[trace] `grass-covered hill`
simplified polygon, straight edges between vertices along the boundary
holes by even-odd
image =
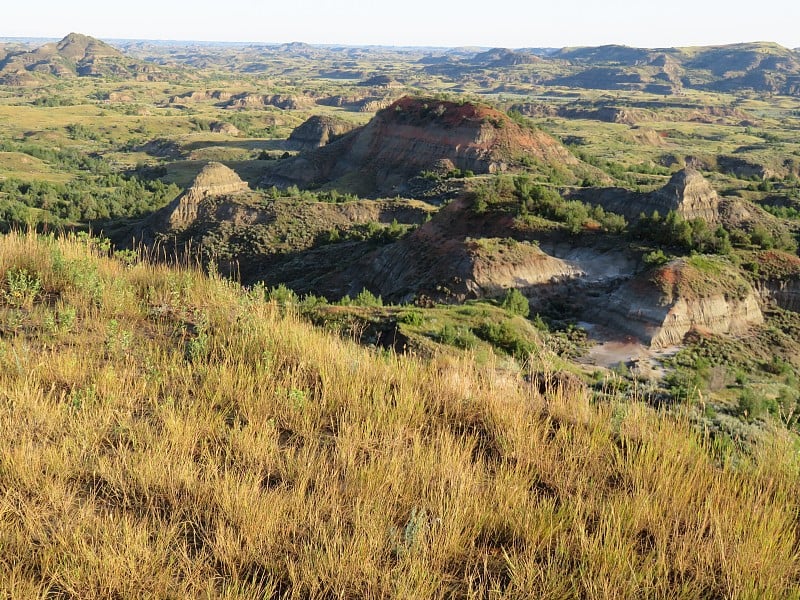
[[[780,598],[800,596],[798,454],[787,434],[770,433],[754,444],[738,450],[692,428],[680,411],[658,412],[641,402],[600,400],[578,385],[545,390],[471,359],[438,358],[429,361],[366,349],[306,324],[291,307],[267,301],[263,288],[245,289],[212,273],[148,264],[125,252],[110,259],[103,244],[85,237],[57,238],[12,234],[0,238],[0,529],[0,588],[6,598]]]

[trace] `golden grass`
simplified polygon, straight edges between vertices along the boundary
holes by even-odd
[[[320,331],[260,297],[218,277],[143,263],[131,266],[98,255],[86,241],[10,235],[0,239],[0,596],[15,598],[800,598],[798,455],[794,440],[778,432],[746,455],[723,450],[698,436],[686,423],[636,402],[594,403],[582,389],[540,395],[522,382],[465,359],[444,358],[423,362],[407,357],[375,353]],[[21,269],[42,284],[11,293]]]

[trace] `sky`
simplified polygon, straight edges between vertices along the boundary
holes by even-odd
[[[547,47],[599,45],[612,43],[643,47],[707,45],[752,41],[773,41],[792,48],[800,47],[800,3],[796,0],[723,1],[679,0],[655,3],[639,0],[547,0],[462,0],[458,1],[412,0],[367,2],[363,0],[284,0],[278,1],[240,0],[225,2],[218,0],[137,0],[122,3],[111,0],[30,0],[26,2],[6,2],[0,13],[0,37],[62,37],[72,31],[104,39],[139,39],[225,41],[281,43],[295,41],[324,44],[426,46]]]

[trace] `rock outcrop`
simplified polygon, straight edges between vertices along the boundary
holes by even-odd
[[[497,237],[498,232],[507,231],[507,223],[482,223],[482,217],[466,211],[466,200],[455,200],[438,212],[430,222],[424,224],[404,239],[374,251],[340,278],[352,282],[352,288],[341,293],[358,293],[363,286],[373,289],[389,300],[405,302],[424,297],[447,303],[502,295],[508,288],[515,288],[532,297],[549,296],[563,283],[581,277],[584,273],[572,263],[547,254],[534,243]],[[467,234],[483,230],[482,238],[472,238]]]
[[[699,257],[695,259],[678,259],[656,270],[637,276],[613,293],[603,308],[594,310],[593,317],[600,323],[637,337],[654,349],[682,344],[687,333],[693,331],[710,334],[742,334],[751,326],[764,322],[755,290],[736,271],[734,267],[722,259]]]
[[[225,134],[223,135],[237,136],[241,135],[241,131],[231,123],[217,121],[210,123],[209,128],[211,132]]]
[[[759,291],[762,297],[767,300],[772,302],[782,309],[800,313],[800,278],[786,280],[776,279],[765,281],[759,285]]]
[[[229,102],[234,95],[229,92],[215,90],[213,91],[194,91],[178,96],[174,96],[169,99],[170,104],[187,104],[201,102]]]
[[[346,120],[330,116],[313,116],[293,130],[288,139],[292,147],[298,150],[306,150],[319,148],[355,129],[356,125]]]
[[[233,109],[258,108],[262,108],[266,106],[273,106],[285,110],[293,110],[312,107],[315,103],[314,98],[303,96],[273,95],[265,95],[246,93],[232,96],[226,104],[226,108]]]
[[[208,198],[237,195],[248,191],[248,186],[233,170],[220,163],[212,162],[204,166],[191,185],[186,191],[158,213],[161,226],[157,229],[168,229],[177,230],[186,228],[196,220],[202,203]]]
[[[465,281],[468,292],[474,297],[498,297],[510,288],[515,288],[527,295],[535,296],[542,293],[547,287],[555,287],[564,282],[584,276],[583,272],[570,263],[547,254],[536,245],[526,242],[519,242],[509,239],[485,238],[466,242],[466,248],[471,269]]]
[[[600,205],[606,210],[625,216],[629,220],[635,220],[643,213],[648,216],[657,211],[663,217],[673,210],[686,220],[700,218],[711,224],[720,223],[720,206],[721,200],[718,194],[700,172],[690,167],[688,167],[675,173],[664,187],[649,194],[638,194],[625,190],[609,188],[579,191],[576,196],[589,203]]]
[[[740,178],[751,178],[768,179],[779,175],[778,173],[762,165],[756,164],[740,157],[730,156],[718,156],[717,159],[718,166],[721,172],[730,174]]]
[[[732,299],[719,295],[692,300],[680,299],[671,307],[662,324],[656,331],[650,342],[651,348],[661,348],[681,344],[688,332],[695,331],[716,335],[723,334],[744,334],[749,327],[763,322],[763,317],[755,294],[749,294],[741,299]]]
[[[654,211],[660,207],[660,213],[664,215],[673,210],[685,219],[689,220],[699,218],[711,223],[718,221],[719,196],[709,183],[698,171],[687,168],[675,173],[667,185],[649,196],[649,201],[654,207]]]

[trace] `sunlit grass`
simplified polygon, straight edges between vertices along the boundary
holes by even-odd
[[[370,351],[313,328],[295,315],[219,277],[143,263],[130,266],[105,257],[86,240],[12,235],[0,239],[0,582],[4,598],[104,598],[380,598],[791,598],[799,591],[797,448],[787,434],[776,434],[744,455],[705,439],[684,422],[636,401],[596,403],[580,386],[540,394],[522,380],[466,358],[443,357],[429,361]],[[29,286],[30,302],[10,302],[8,274],[23,271],[40,282]]]

